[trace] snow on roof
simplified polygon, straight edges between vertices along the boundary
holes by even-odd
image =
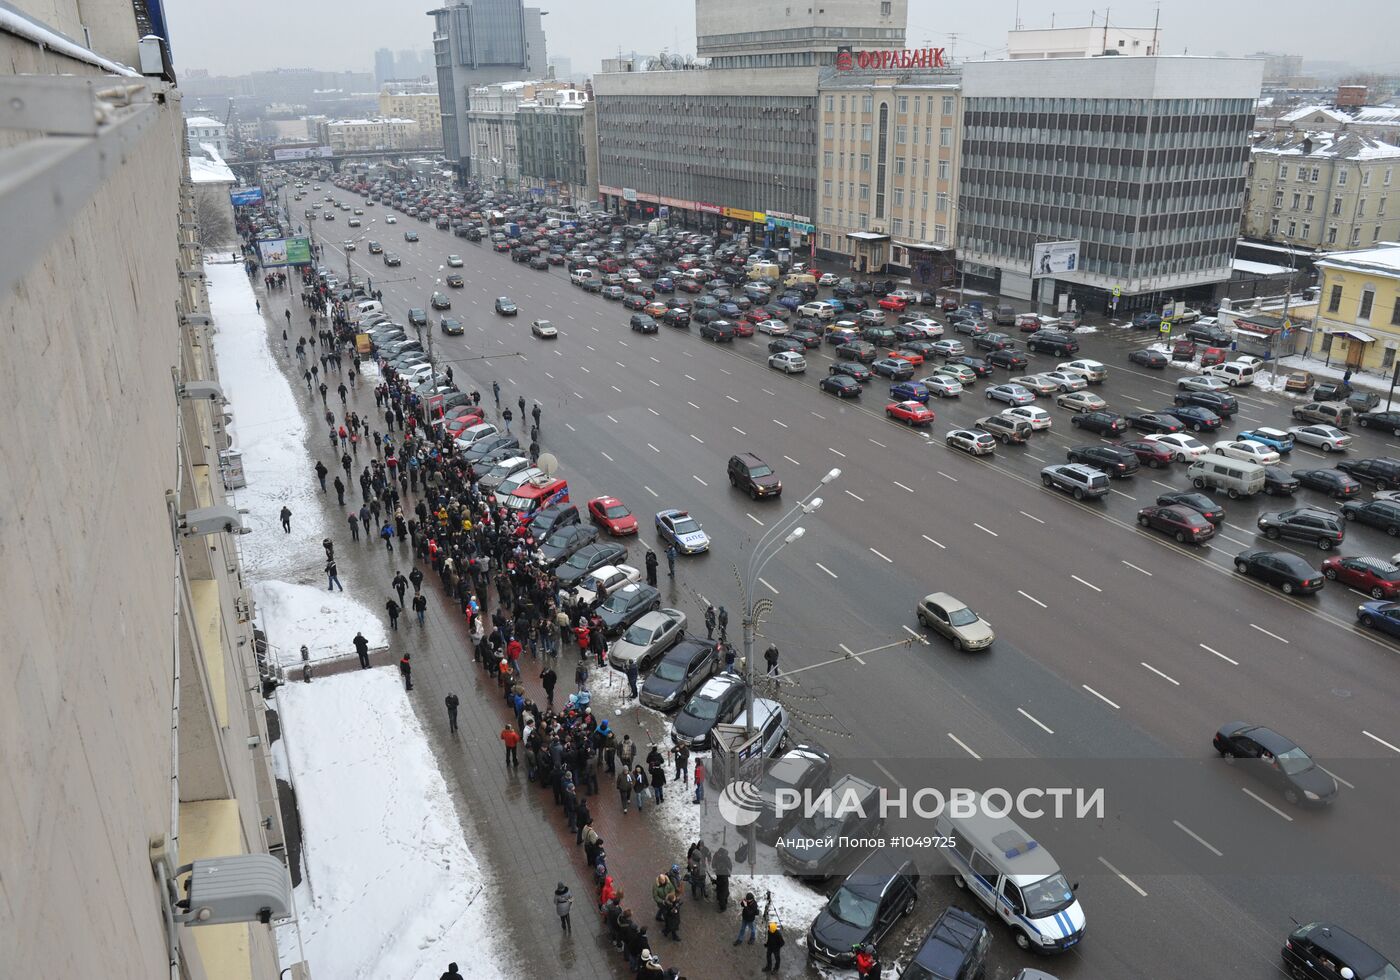
[[[1293,270],[1287,266],[1235,258],[1233,262],[1233,269],[1238,272],[1254,275],[1266,276],[1290,274]]]
[[[1351,117],[1353,123],[1371,125],[1393,125],[1400,126],[1400,107],[1390,106],[1369,106],[1359,108]]]
[[[1370,248],[1332,253],[1314,263],[1320,268],[1332,268],[1400,277],[1400,242],[1383,242]]]
[[[186,123],[187,127],[193,127],[208,128],[210,127],[223,128],[224,124],[218,120],[205,116],[194,116],[186,119]]]
[[[200,147],[204,155],[191,154],[189,161],[191,178],[194,183],[236,183],[236,178],[232,170],[225,162],[212,144],[201,142]]]
[[[1252,146],[1252,152],[1313,158],[1330,158],[1358,160],[1400,158],[1400,146],[1357,132],[1311,132],[1294,131],[1270,133]]]
[[[1279,117],[1281,121],[1291,123],[1316,114],[1320,114],[1328,120],[1336,122],[1345,122],[1350,120],[1350,116],[1332,107],[1325,105],[1308,105],[1283,114]]]

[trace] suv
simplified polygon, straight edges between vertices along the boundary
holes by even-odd
[[[1047,353],[1057,355],[1068,355],[1076,353],[1080,350],[1080,344],[1070,335],[1056,331],[1040,330],[1029,337],[1026,342],[1026,348],[1031,351]]]
[[[1342,511],[1343,517],[1348,521],[1354,521],[1380,529],[1393,537],[1400,533],[1400,504],[1389,500],[1373,500],[1366,501],[1349,501],[1343,504]]]
[[[736,335],[735,326],[728,320],[715,320],[701,325],[699,333],[702,338],[716,342],[733,342]]]
[[[1108,411],[1091,411],[1076,414],[1071,417],[1070,422],[1072,426],[1101,434],[1114,435],[1124,432],[1129,428],[1126,421],[1121,415]]]
[[[1215,325],[1197,322],[1190,325],[1184,332],[1185,337],[1197,342],[1217,347],[1229,347],[1233,340],[1229,332]]]
[[[1238,404],[1234,396],[1225,392],[1187,390],[1178,392],[1174,397],[1173,401],[1176,406],[1184,406],[1193,405],[1209,409],[1219,415],[1227,418],[1235,413],[1238,409]]]
[[[1027,442],[1032,432],[1032,428],[1029,422],[1014,419],[1001,415],[993,415],[978,419],[975,423],[975,427],[991,434],[996,437],[1005,445]]]
[[[670,710],[685,702],[690,695],[711,680],[721,664],[717,645],[714,641],[686,636],[666,653],[647,677],[639,693],[639,703],[658,710]]]
[[[731,457],[728,463],[728,475],[731,485],[746,492],[755,500],[765,497],[777,498],[781,495],[782,483],[770,466],[751,453],[743,453]]]
[[[985,923],[978,917],[955,906],[949,906],[930,929],[911,961],[900,974],[901,980],[975,980],[984,974],[990,936]]]
[[[818,804],[811,813],[803,813],[795,824],[787,828],[775,848],[778,860],[789,873],[799,878],[824,880],[837,871],[855,839],[878,837],[883,820],[879,799],[880,788],[853,774],[845,774],[831,786],[830,813]],[[855,807],[842,805],[848,800],[858,803]]]
[[[672,738],[678,744],[688,745],[693,752],[709,748],[711,734],[715,725],[732,721],[743,711],[747,686],[742,677],[734,673],[724,673],[709,679],[690,699],[675,719],[672,730]],[[647,681],[648,686],[661,668],[660,664]]]
[[[1356,460],[1342,460],[1337,463],[1336,467],[1354,478],[1363,482],[1372,482],[1376,489],[1381,491],[1400,486],[1400,459],[1386,458],[1367,458]]]
[[[1109,478],[1104,472],[1091,466],[1075,463],[1055,464],[1044,467],[1041,472],[1042,483],[1048,488],[1058,488],[1072,494],[1076,500],[1102,497],[1109,493]]]
[[[1072,447],[1066,453],[1067,461],[1071,463],[1085,463],[1116,478],[1126,478],[1140,470],[1140,463],[1136,454],[1130,450],[1116,446],[1103,444],[1090,444]]]
[[[854,961],[854,947],[866,943],[877,944],[901,918],[913,911],[917,903],[918,872],[912,860],[882,849],[869,854],[833,895],[809,927],[807,945],[809,955],[840,967],[850,967]]]
[[[1286,538],[1308,542],[1325,551],[1341,543],[1345,534],[1343,518],[1331,511],[1310,507],[1301,507],[1286,511],[1262,514],[1257,521],[1260,531],[1271,540]]]

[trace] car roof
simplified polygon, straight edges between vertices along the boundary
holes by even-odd
[[[737,674],[729,673],[722,673],[707,680],[697,693],[695,697],[713,700],[720,697],[726,692],[744,682]],[[756,722],[758,700],[755,704]]]
[[[1335,955],[1340,962],[1350,967],[1358,978],[1368,977],[1388,964],[1386,958],[1371,946],[1339,926],[1330,923],[1320,922],[1312,924],[1307,938],[1317,946]]]
[[[966,604],[952,595],[945,592],[939,592],[926,595],[923,601],[930,604],[934,604],[949,610],[962,608],[966,608]]]
[[[842,887],[859,896],[871,899],[878,899],[888,888],[895,879],[906,873],[912,873],[912,861],[879,849],[871,853],[848,877]]]

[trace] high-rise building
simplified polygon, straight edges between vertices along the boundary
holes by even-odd
[[[426,147],[437,147],[442,145],[441,122],[438,93],[435,86],[429,82],[412,82],[392,81],[382,87],[379,97],[379,115],[384,118],[412,119],[418,123],[419,145]]]
[[[525,80],[530,77],[530,54],[527,37],[527,15],[521,0],[460,0],[428,12],[434,19],[433,49],[440,105],[441,124],[445,153],[464,178],[470,171],[470,159],[473,153],[467,120],[473,90],[496,82]],[[537,40],[541,67],[546,63],[542,32]]]
[[[554,78],[562,80],[573,80],[573,71],[571,58],[564,56],[550,56],[548,59],[548,65],[552,72]]]
[[[525,7],[524,12],[526,51],[526,73],[529,78],[542,79],[548,77],[548,62],[546,40],[542,19],[547,13],[537,8]]]
[[[381,86],[387,81],[397,77],[393,52],[386,48],[381,48],[375,51],[374,60],[374,72],[376,85]]]

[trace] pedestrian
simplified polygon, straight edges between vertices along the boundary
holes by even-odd
[[[653,587],[657,586],[657,571],[659,563],[655,551],[648,547],[645,559],[645,563],[647,584]]]
[[[337,566],[335,560],[329,560],[325,566],[325,571],[328,577],[328,592],[337,588],[343,592],[343,586],[339,580]]]
[[[733,946],[738,946],[743,941],[746,931],[748,935],[748,944],[754,944],[756,935],[756,921],[759,914],[759,905],[751,892],[747,892],[740,905],[741,917],[741,926],[737,937],[733,942]]]
[[[721,642],[727,641],[727,632],[728,616],[726,608],[721,605],[718,612],[718,626]]]
[[[540,423],[542,412],[540,404],[536,402],[531,409],[531,413],[535,427],[538,429]]]
[[[692,898],[701,899],[708,899],[708,877],[710,852],[701,839],[696,841],[691,847],[687,855],[687,878],[691,885]]]
[[[334,560],[334,544],[329,537],[323,539],[323,547],[325,551],[327,560]]]
[[[663,909],[663,924],[662,935],[668,937],[677,942],[682,941],[679,931],[681,916],[681,897],[677,892],[668,899]]]
[[[284,505],[280,512],[280,518],[281,524],[285,533],[291,533],[291,523],[292,512],[288,507]]]
[[[779,651],[776,644],[770,644],[764,653],[764,657],[767,668],[766,675],[773,676],[778,676],[778,669]]]
[[[318,460],[315,467],[315,472],[322,492],[326,492],[326,478],[329,471],[322,461]]]
[[[668,564],[668,577],[674,577],[675,563],[678,556],[678,552],[674,544],[669,544],[665,552]]]
[[[511,725],[507,724],[499,735],[500,740],[505,744],[506,767],[514,767],[518,769],[517,747],[520,741],[520,736]]]
[[[567,886],[561,881],[557,885],[553,895],[555,910],[560,919],[561,929],[565,934],[571,935],[571,911],[573,899]]]
[[[357,632],[352,642],[357,654],[361,668],[366,669],[370,668],[369,655],[368,657],[369,644],[368,640],[363,636],[362,632]]]
[[[408,576],[416,595],[421,592],[421,587],[424,577],[420,569],[415,565]]]
[[[338,505],[343,507],[345,504],[345,493],[346,487],[341,477],[338,474],[332,482],[338,498]]]
[[[353,541],[359,541],[359,529],[360,525],[356,514],[350,513],[348,517],[348,522]]]
[[[706,776],[706,771],[703,760],[697,759],[695,765],[694,773],[695,787],[693,802],[698,804],[703,803],[704,797],[704,788]]]
[[[440,976],[439,980],[463,980],[463,975],[459,972],[457,963],[453,962],[449,963],[447,971]]]
[[[587,691],[589,675],[589,668],[586,660],[581,659],[578,664],[575,677],[576,685],[576,691],[580,693]]]
[[[493,380],[492,385],[492,391],[497,411],[500,412],[500,389],[499,382]]]
[[[411,672],[410,655],[406,652],[399,662],[399,669],[404,681],[406,691],[410,691],[413,689],[411,677]]]
[[[458,730],[458,723],[457,719],[459,704],[459,697],[454,693],[450,693],[445,697],[445,702],[449,720],[450,732],[455,734]]]
[[[762,971],[766,973],[775,973],[779,972],[781,961],[781,949],[786,942],[778,922],[772,919],[768,924],[768,932],[765,943],[765,966]]]
[[[513,414],[508,406],[502,411],[501,415],[505,428],[509,431],[513,418]]]
[[[715,888],[718,911],[723,912],[727,910],[729,895],[729,880],[732,873],[732,860],[726,848],[721,846],[714,854],[711,863],[715,878]]]
[[[663,801],[666,778],[664,768],[659,757],[649,766],[649,780],[654,802],[659,805]]]
[[[689,770],[688,766],[690,755],[690,746],[686,742],[675,746],[670,749],[674,764],[674,774],[672,778],[672,782],[688,782],[689,776]]]
[[[522,421],[525,417],[526,411],[526,401],[523,395],[520,395],[517,403]]]
[[[630,770],[624,765],[618,770],[615,782],[615,786],[619,794],[623,815],[628,812],[633,789]]]
[[[638,764],[632,771],[632,785],[635,802],[639,812],[643,811],[649,779],[647,772]]]
[[[393,540],[395,533],[394,528],[391,522],[385,521],[381,529],[380,534],[386,545],[387,551],[392,554],[394,550],[393,545]]]
[[[425,614],[427,605],[427,601],[425,596],[419,593],[412,599],[412,608],[416,615],[418,625],[421,627],[425,626]]]
[[[713,635],[717,620],[715,608],[712,604],[708,604],[704,614],[704,621],[707,632],[707,639],[713,640]]]
[[[629,687],[629,697],[635,700],[638,696],[638,690],[637,686],[638,678],[638,665],[635,659],[628,661],[626,668],[626,677]]]
[[[548,710],[552,711],[554,708],[554,692],[557,681],[557,675],[552,666],[547,665],[540,675],[542,685],[546,695]]]
[[[677,895],[675,885],[668,874],[664,873],[658,875],[652,890],[653,901],[656,906],[655,921],[663,921],[665,917],[665,909],[670,900]]]
[[[386,602],[385,607],[389,617],[391,629],[397,631],[397,623],[402,608],[391,596]]]
[[[408,579],[398,570],[390,583],[398,595],[400,605],[405,601],[405,595],[408,584]]]

